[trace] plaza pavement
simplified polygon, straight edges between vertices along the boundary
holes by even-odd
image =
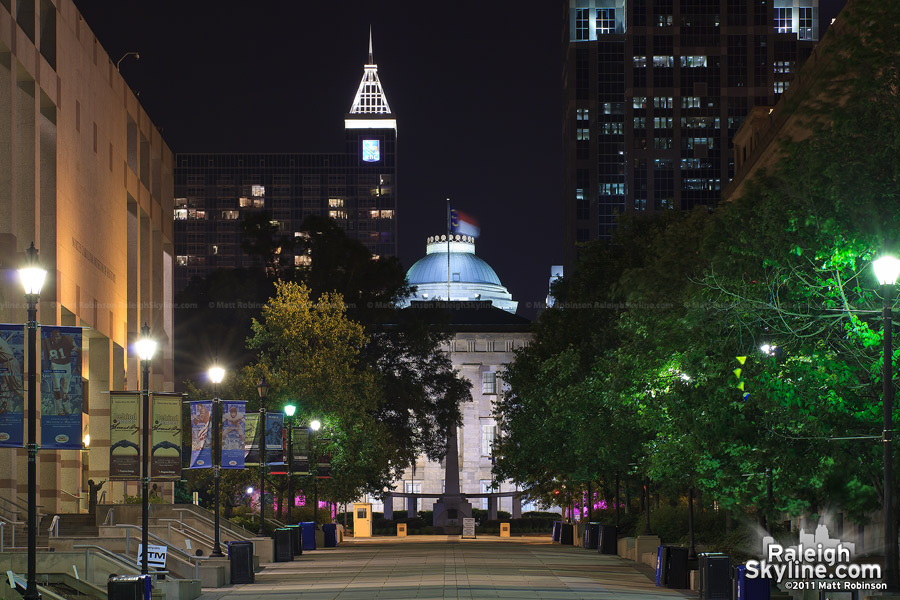
[[[487,599],[594,600],[640,600],[672,598],[697,598],[697,593],[655,587],[650,568],[613,555],[599,555],[597,551],[551,543],[548,535],[539,537],[483,537],[473,540],[450,536],[381,537],[362,539],[347,538],[339,547],[307,552],[290,562],[268,564],[257,574],[255,583],[203,590],[200,600],[286,600],[291,599],[314,600]]]

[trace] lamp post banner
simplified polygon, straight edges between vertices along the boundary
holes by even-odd
[[[245,415],[245,432],[244,463],[245,466],[259,466],[259,437],[258,433],[259,413],[250,413]],[[251,432],[251,436],[246,436],[246,432]]]
[[[43,326],[41,330],[42,368],[41,391],[41,447],[47,449],[82,449],[82,423],[83,389],[81,367],[82,329],[78,327]]]
[[[212,437],[210,432],[213,401],[191,401],[190,405],[192,436],[191,455],[189,468],[209,468],[213,467],[211,443]]]
[[[139,480],[141,467],[139,439],[139,419],[141,392],[137,391],[126,391],[122,392],[110,392],[110,480]]]
[[[181,423],[182,409],[182,394],[166,393],[151,393],[152,402],[151,407],[152,411],[151,448],[150,457],[151,463],[150,474],[151,478],[163,480],[177,480],[181,478],[182,461],[181,456],[181,447],[182,427]]]
[[[242,401],[222,401],[223,412],[221,458],[221,468],[228,469],[243,469],[245,465],[246,402]]]
[[[272,465],[284,465],[284,414],[280,412],[269,412],[266,416],[267,425],[266,430],[266,444],[267,464]]]
[[[25,328],[21,325],[0,325],[0,447],[22,447],[24,443],[24,375],[25,353]]]
[[[293,467],[293,473],[299,475],[309,475],[309,429],[306,427],[293,427],[292,442],[294,458]]]

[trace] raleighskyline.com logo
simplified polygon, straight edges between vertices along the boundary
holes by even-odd
[[[886,587],[882,580],[882,568],[880,564],[852,562],[856,544],[830,538],[827,526],[819,525],[814,536],[801,529],[798,545],[786,546],[775,542],[772,537],[764,537],[763,544],[765,559],[747,561],[745,575],[749,579],[766,578],[783,585],[786,590],[880,590]]]

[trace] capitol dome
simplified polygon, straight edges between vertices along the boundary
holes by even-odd
[[[495,271],[483,260],[475,255],[474,237],[458,235],[440,235],[427,238],[426,256],[415,263],[407,272],[407,279],[410,285],[415,287],[415,292],[400,304],[405,307],[413,300],[447,300],[448,293],[451,301],[489,301],[496,307],[515,314],[518,302],[513,300],[511,295],[501,282]]]

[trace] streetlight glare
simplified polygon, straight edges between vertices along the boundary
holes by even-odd
[[[284,414],[288,417],[293,417],[295,413],[297,408],[295,405],[289,404],[284,407]]]
[[[26,295],[39,295],[45,280],[47,272],[39,264],[36,251],[33,242],[27,250],[27,256],[25,266],[18,270],[19,276]]]
[[[881,285],[891,285],[895,283],[900,273],[900,260],[890,255],[886,255],[879,258],[873,262],[873,267],[875,272],[876,278]]]
[[[251,494],[254,492],[254,488],[251,486],[247,488],[246,492],[247,494]]]
[[[145,325],[142,329],[142,336],[134,345],[136,351],[142,361],[147,361],[151,360],[156,350],[157,342],[149,337],[149,328]]]
[[[313,431],[317,431],[320,429],[321,425],[320,421],[318,420],[314,420],[310,422],[310,427]]]
[[[225,372],[224,368],[218,366],[214,366],[209,369],[208,374],[210,381],[215,384],[221,383],[224,378]]]

